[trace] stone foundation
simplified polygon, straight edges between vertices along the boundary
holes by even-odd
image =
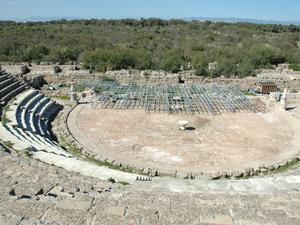
[[[166,84],[167,83],[172,84],[181,82],[188,83],[202,83],[206,84],[210,83],[223,84],[228,84],[228,83],[237,85],[242,89],[246,89],[256,88],[259,84],[261,82],[266,80],[275,82],[280,89],[289,88],[289,90],[300,91],[300,73],[293,72],[289,73],[283,72],[281,73],[275,70],[257,70],[257,77],[247,77],[243,79],[231,78],[225,78],[221,77],[217,78],[207,78],[195,75],[195,71],[184,71],[177,73],[170,73],[163,71],[146,71],[130,70],[108,71],[104,73],[95,72],[91,73],[87,70],[81,69],[79,65],[59,65],[61,72],[56,73],[54,68],[58,65],[38,65],[34,64],[29,67],[30,72],[26,75],[27,79],[31,79],[37,75],[42,75],[48,83],[62,83],[66,84],[79,83],[82,81],[91,80],[97,80],[103,78],[108,78],[113,79],[121,83],[133,82],[140,83],[145,83],[147,82],[157,84],[162,83]],[[22,72],[20,67],[25,64],[16,64],[2,63],[2,68],[14,75],[20,75]]]

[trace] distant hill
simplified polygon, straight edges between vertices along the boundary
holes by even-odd
[[[190,21],[194,20],[203,21],[222,22],[235,23],[242,22],[260,24],[276,24],[289,25],[291,24],[296,25],[300,25],[300,22],[292,21],[280,21],[268,20],[250,19],[232,18],[220,18],[202,17],[189,17],[187,18],[182,18],[185,20]]]
[[[203,17],[188,17],[186,18],[176,18],[178,19],[182,19],[188,21],[196,20],[199,21],[203,21],[222,22],[235,23],[242,22],[260,24],[276,24],[289,25],[291,24],[300,26],[300,22],[294,21],[281,21],[267,20],[251,19],[231,18],[223,18]],[[69,16],[71,17],[47,17],[31,16],[33,17],[23,18],[14,18],[0,19],[0,21],[7,20],[9,20],[19,22],[29,22],[27,21],[37,22],[41,21],[42,22],[49,21],[67,19],[65,20],[83,19],[87,19],[85,18],[75,17]],[[164,19],[173,19],[171,18],[161,18]],[[140,19],[138,18],[133,18],[136,19]],[[102,18],[97,18],[100,19]]]
[[[10,18],[0,19],[0,21],[4,21],[6,20],[18,22],[44,22],[49,21],[60,20],[64,19],[69,20],[81,19],[82,18],[74,17],[47,17],[31,16],[33,17],[21,18]]]

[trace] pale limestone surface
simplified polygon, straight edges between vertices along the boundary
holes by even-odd
[[[222,225],[227,224],[237,225],[258,224],[295,225],[299,224],[300,214],[300,187],[299,182],[300,168],[296,168],[285,175],[237,181],[190,181],[178,182],[177,186],[172,181],[160,182],[137,182],[130,186],[104,181],[64,170],[32,159],[14,152],[8,153],[0,149],[0,224],[6,225],[17,224],[144,224],[199,224],[203,225],[212,224]]]
[[[111,176],[119,178],[126,178],[126,173],[108,170],[107,168],[88,165],[69,154],[61,148],[54,142],[50,143],[40,136],[14,128],[9,124],[10,133],[1,125],[0,136],[3,143],[12,142],[14,150],[9,150],[0,146],[0,224],[126,224],[252,224],[290,224],[295,225],[299,224],[300,214],[300,169],[299,165],[295,165],[287,172],[240,180],[209,180],[205,179],[185,180],[166,177],[158,177],[146,182],[134,180],[135,174],[128,174],[132,185],[121,183],[112,183],[105,179]],[[294,117],[287,117],[287,122],[293,130],[299,126],[293,118],[300,118],[299,109],[297,109],[287,113]],[[299,139],[292,139],[290,147],[299,147]],[[274,123],[276,116],[268,116],[264,118],[270,123]],[[24,149],[33,146],[29,155]],[[299,137],[299,133],[293,132],[294,136]],[[16,110],[15,104],[12,110]],[[295,157],[300,160],[299,156]]]
[[[299,138],[300,122],[277,109],[266,113],[229,113],[214,117],[207,117],[200,115],[192,115],[180,114],[172,115],[160,113],[147,114],[142,110],[112,110],[100,108],[93,108],[88,104],[80,104],[72,111],[68,118],[68,126],[75,139],[93,153],[102,157],[139,168],[155,168],[165,174],[173,174],[177,171],[186,173],[190,172],[198,174],[202,173],[207,174],[215,172],[242,170],[246,168],[257,168],[261,166],[266,166],[286,160],[299,153],[300,142]],[[191,128],[183,132],[178,129],[177,124],[179,120],[187,120]]]

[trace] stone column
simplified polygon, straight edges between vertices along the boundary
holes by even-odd
[[[287,102],[287,96],[288,90],[289,89],[285,88],[283,93],[281,97],[280,104],[280,108],[284,110],[286,110]]]
[[[70,92],[70,100],[72,103],[76,103],[77,105],[78,101],[77,96],[76,97],[76,92],[74,91],[74,87],[75,86],[71,85]]]
[[[187,124],[188,126],[188,121],[184,120],[180,120],[179,122],[178,120],[179,130],[183,131],[186,130]]]

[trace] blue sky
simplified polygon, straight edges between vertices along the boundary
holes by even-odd
[[[300,21],[300,0],[0,0],[0,19],[25,18],[36,16],[41,17],[67,17],[90,18],[131,18],[150,17],[173,18],[200,17],[216,17],[231,18],[254,19],[267,20],[290,21]]]

